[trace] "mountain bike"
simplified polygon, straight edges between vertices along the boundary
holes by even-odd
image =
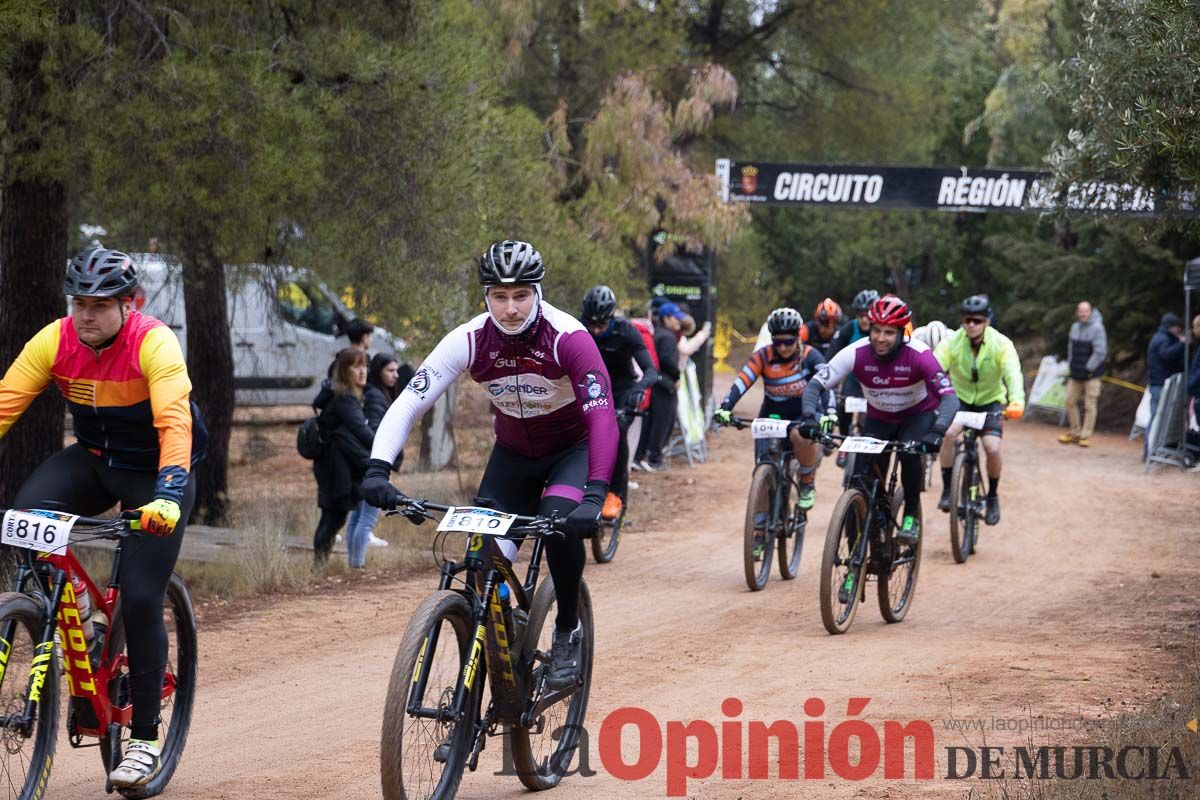
[[[964,563],[975,552],[979,534],[979,527],[985,515],[984,486],[978,453],[978,438],[989,416],[1004,416],[1004,411],[982,412],[961,412],[956,413],[955,422],[963,425],[963,431],[955,446],[955,455],[952,467],[949,508],[951,552],[956,563]]]
[[[590,689],[594,639],[592,608],[586,583],[580,582],[579,615],[584,632],[580,684],[555,691],[546,686],[554,624],[555,594],[551,579],[537,585],[545,538],[562,535],[560,518],[518,516],[484,508],[446,506],[411,498],[396,513],[432,519],[434,511],[442,514],[433,548],[442,568],[438,589],[421,602],[409,623],[395,657],[384,710],[381,747],[381,781],[385,800],[448,800],[456,795],[465,768],[475,771],[486,739],[505,725],[518,778],[532,791],[556,786],[567,771],[579,743]],[[499,539],[534,542],[526,578],[522,583],[496,544]],[[449,556],[446,543],[451,533],[468,533],[465,555],[460,561]],[[482,704],[485,683],[491,694],[485,710]]]
[[[612,560],[619,545],[621,533],[626,524],[626,517],[628,505],[628,481],[626,489],[621,497],[622,505],[620,514],[614,519],[610,520],[601,518],[599,529],[591,538],[591,548],[594,559],[598,563],[607,563]],[[626,430],[625,425],[626,420],[630,421],[636,417],[645,417],[647,412],[621,409],[616,412],[621,430]]]
[[[770,576],[772,556],[778,546],[778,563],[781,577],[786,580],[794,578],[798,573],[808,512],[789,502],[793,491],[799,492],[797,465],[790,447],[785,449],[783,444],[788,438],[789,430],[801,423],[769,418],[750,419],[731,416],[730,425],[738,429],[750,428],[754,438],[768,440],[768,450],[756,460],[747,501],[743,540],[743,559],[746,584],[752,592],[764,589]]]
[[[911,544],[896,536],[904,496],[899,481],[899,454],[921,452],[923,448],[917,443],[825,434],[820,438],[841,443],[840,450],[860,458],[874,456],[871,468],[862,474],[850,474],[849,486],[840,497],[831,515],[822,557],[820,588],[820,605],[823,624],[830,634],[841,634],[848,630],[866,593],[866,577],[873,576],[877,582],[878,602],[882,616],[889,623],[901,622],[910,609],[919,572],[922,536]]]
[[[141,535],[136,520],[86,518],[49,510],[1,511],[0,542],[20,549],[11,592],[0,594],[0,729],[4,738],[0,756],[12,799],[37,800],[44,796],[56,748],[59,719],[60,673],[65,674],[69,698],[66,723],[69,744],[75,748],[98,747],[106,775],[121,762],[132,716],[126,641],[118,579],[122,548]],[[159,730],[161,768],[145,786],[117,790],[127,798],[148,798],[163,792],[178,765],[186,742],[196,692],[197,636],[192,600],[181,577],[172,574],[163,604],[168,636],[168,662],[162,690]],[[116,540],[109,582],[102,593],[68,547],[72,532],[80,539]],[[111,622],[109,628],[93,622],[93,642],[88,640],[74,581],[83,585],[93,613],[100,612]],[[115,788],[106,782],[107,793]]]

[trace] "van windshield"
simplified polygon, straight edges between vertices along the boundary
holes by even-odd
[[[313,283],[303,280],[284,280],[278,285],[277,296],[277,303],[279,311],[284,320],[319,333],[335,335],[335,323],[338,317],[337,310],[331,300]]]

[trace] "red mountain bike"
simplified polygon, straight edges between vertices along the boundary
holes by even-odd
[[[12,592],[0,594],[0,768],[14,800],[39,800],[45,794],[54,757],[59,723],[60,672],[65,676],[69,698],[67,721],[68,741],[72,747],[98,747],[106,774],[120,764],[132,713],[118,579],[121,551],[126,542],[141,535],[136,520],[84,518],[54,511],[0,511],[0,543],[19,548]],[[161,769],[145,786],[119,790],[125,797],[144,798],[159,795],[170,781],[185,747],[195,694],[197,665],[197,634],[191,598],[181,577],[172,574],[164,602],[169,648],[160,715]],[[80,538],[117,541],[107,588],[101,591],[68,548],[72,531]],[[105,632],[96,624],[93,642],[88,641],[72,579],[84,584],[92,610],[103,613],[112,624]]]

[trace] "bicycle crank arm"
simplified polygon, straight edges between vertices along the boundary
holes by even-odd
[[[477,723],[472,743],[472,747],[467,762],[467,767],[472,772],[476,771],[478,765],[479,757],[485,745],[487,734],[488,720],[481,720]]]
[[[583,682],[579,682],[574,686],[558,690],[553,690],[540,696],[535,702],[531,710],[522,716],[522,725],[530,728],[532,721],[541,715],[543,711],[578,691]]]

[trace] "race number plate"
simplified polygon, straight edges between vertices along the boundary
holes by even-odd
[[[859,397],[847,397],[845,400],[845,409],[846,413],[867,413],[867,402],[865,398]]]
[[[478,507],[451,507],[439,523],[436,530],[499,536],[505,535],[514,522],[516,515]]]
[[[955,423],[977,430],[983,429],[987,416],[987,412],[967,412],[961,411],[956,413],[954,420]]]
[[[51,552],[62,549],[68,544],[70,531],[79,516],[44,510],[21,511],[9,509],[4,515],[3,520],[0,524],[0,543],[7,545],[44,552]]]
[[[866,453],[873,454],[882,452],[888,444],[888,440],[882,440],[871,437],[849,437],[842,442],[839,450],[846,453]]]
[[[784,420],[767,418],[757,418],[753,420],[751,427],[752,437],[758,439],[786,438],[789,422],[788,420]]]

